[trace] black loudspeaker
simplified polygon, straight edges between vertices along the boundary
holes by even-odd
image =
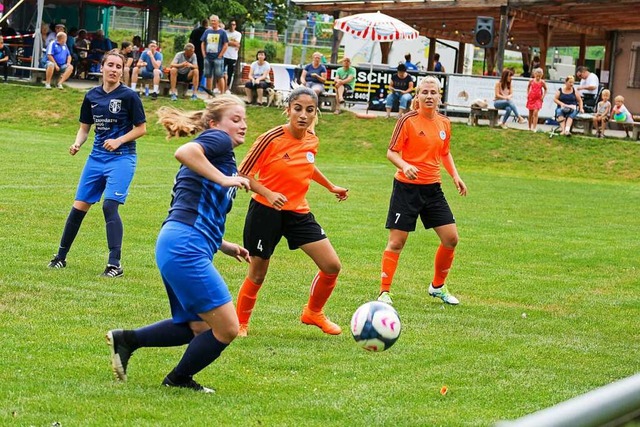
[[[474,34],[474,45],[483,48],[489,48],[493,47],[494,39],[494,18],[490,17],[478,16],[476,22]]]

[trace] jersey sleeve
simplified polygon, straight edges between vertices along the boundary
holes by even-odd
[[[205,156],[209,159],[215,158],[232,150],[233,149],[230,137],[225,133],[221,131],[212,131],[208,132],[204,132],[194,139],[193,142],[197,143],[203,147]]]
[[[88,98],[87,94],[85,96],[81,106],[80,113],[79,121],[82,123],[91,125],[94,124],[93,115],[91,111],[91,104]]]
[[[445,130],[445,139],[444,139],[442,148],[441,152],[441,156],[447,156],[450,152],[450,148],[451,128],[451,124],[449,120],[447,119],[443,119],[443,122]]]
[[[263,159],[266,158],[269,150],[270,140],[265,132],[265,134],[261,135],[252,146],[241,163],[239,169],[239,173],[246,176],[254,176],[260,169],[263,163]]]
[[[388,149],[397,152],[401,152],[404,146],[407,137],[406,136],[405,121],[399,120],[396,124],[389,144]]]
[[[136,93],[132,91],[133,93],[131,97],[130,96],[131,102],[131,113],[130,111],[132,123],[136,126],[146,122],[146,117],[142,102],[142,101]]]

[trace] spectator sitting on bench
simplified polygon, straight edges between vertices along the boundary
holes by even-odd
[[[8,78],[8,71],[11,65],[13,65],[12,55],[10,50],[8,46],[4,44],[3,36],[0,36],[0,67],[3,71],[4,81],[7,82]]]
[[[90,62],[88,58],[90,47],[90,42],[87,37],[87,31],[84,29],[80,29],[78,33],[74,47],[78,57],[77,70],[77,74],[78,78],[86,78],[88,74],[90,66]]]
[[[66,44],[67,34],[61,31],[56,35],[56,40],[47,47],[47,59],[45,77],[45,89],[51,89],[51,85],[50,85],[54,72],[62,73],[57,84],[58,89],[63,89],[63,83],[70,77],[73,71],[73,67],[70,62],[72,58]]]
[[[90,49],[88,57],[94,67],[94,72],[99,72],[100,64],[102,60],[104,54],[109,51],[113,49],[112,43],[109,39],[104,37],[104,31],[101,29],[97,29],[95,34],[91,41],[90,45]]]
[[[133,46],[131,42],[125,40],[121,42],[120,54],[122,54],[125,59],[123,70],[123,81],[126,86],[130,86],[131,79],[131,75],[133,70],[134,61],[133,52]]]
[[[343,67],[336,70],[336,74],[334,80],[334,85],[336,92],[336,108],[334,112],[336,114],[340,114],[340,103],[344,102],[344,98],[345,92],[352,92],[355,84],[356,76],[356,69],[352,67],[350,58],[344,57],[342,61]]]
[[[520,124],[524,123],[527,120],[519,114],[516,106],[512,99],[513,93],[511,83],[514,72],[511,69],[505,68],[502,73],[500,80],[495,84],[494,95],[495,93],[494,106],[497,109],[504,109],[505,111],[500,127],[506,130],[507,126],[506,123],[512,112],[514,114]]]
[[[619,95],[614,98],[614,105],[611,112],[611,117],[614,122],[621,123],[625,131],[627,139],[630,137],[629,131],[631,127],[624,124],[629,124],[633,125],[634,120],[632,115],[629,111],[624,104],[624,96]]]
[[[269,73],[271,69],[270,65],[266,60],[266,52],[263,50],[259,50],[256,55],[256,60],[251,64],[249,74],[249,80],[245,85],[245,91],[249,105],[253,102],[253,90],[256,89],[257,103],[260,105],[266,106],[267,102],[263,100],[263,96],[264,90],[270,87],[271,83],[269,77]]]
[[[152,99],[157,99],[159,89],[160,81],[163,76],[162,64],[163,56],[160,52],[157,51],[158,46],[156,40],[151,40],[148,45],[148,48],[141,55],[132,73],[131,88],[135,90],[140,75],[143,79],[152,79],[153,83],[153,90],[151,94]]]
[[[575,78],[571,75],[565,78],[565,85],[557,90],[554,101],[558,106],[556,110],[556,116],[561,128],[561,134],[567,136],[571,136],[571,128],[574,120],[578,114],[584,112],[582,99],[579,95],[574,87]]]
[[[405,63],[400,63],[397,67],[397,72],[392,77],[389,86],[389,93],[385,101],[386,117],[390,119],[390,114],[394,104],[399,99],[399,112],[398,117],[401,117],[409,107],[413,98],[412,94],[414,87],[413,77],[407,73],[407,69]]]
[[[313,90],[319,96],[324,90],[324,83],[326,79],[327,68],[321,63],[322,55],[320,52],[314,52],[312,56],[312,62],[304,67],[301,76],[301,84]]]
[[[171,100],[176,102],[177,98],[177,81],[190,83],[191,81],[193,88],[193,92],[190,100],[198,100],[197,93],[199,82],[199,74],[197,58],[195,54],[195,46],[191,43],[187,43],[184,47],[184,51],[176,54],[170,66]]]

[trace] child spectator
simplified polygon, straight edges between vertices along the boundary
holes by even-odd
[[[611,112],[612,106],[609,100],[610,98],[610,91],[607,89],[603,90],[601,95],[602,99],[597,105],[596,111],[593,118],[593,124],[596,130],[596,136],[599,138],[604,138],[604,134]]]
[[[611,117],[615,122],[622,123],[633,123],[633,119],[632,115],[629,111],[624,104],[624,96],[619,95],[614,98],[615,105],[612,110]],[[630,126],[623,125],[627,138],[630,138],[629,131]]]
[[[539,112],[542,107],[544,98],[548,91],[545,81],[543,79],[543,71],[540,67],[533,70],[533,77],[529,82],[527,89],[527,108],[529,111],[529,130],[537,133],[538,116]]]

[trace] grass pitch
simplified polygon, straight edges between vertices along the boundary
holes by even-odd
[[[348,114],[323,116],[317,130],[322,141],[316,163],[334,183],[350,188],[351,199],[339,205],[326,190],[314,184],[308,199],[342,259],[343,273],[325,311],[346,330],[336,338],[298,322],[316,267],[301,251],[289,252],[283,242],[278,249],[252,319],[249,338],[236,340],[218,361],[198,375],[199,382],[218,389],[214,396],[161,388],[159,383],[181,356],[183,348],[141,349],[130,360],[128,384],[113,381],[104,334],[109,329],[138,327],[169,316],[168,303],[153,259],[154,242],[168,207],[173,179],[178,167],[172,153],[184,140],[167,141],[155,120],[155,110],[169,100],[145,101],[150,133],[139,142],[139,165],[127,204],[120,209],[125,226],[123,261],[125,278],[112,280],[98,278],[106,262],[106,238],[100,205],[91,210],[70,253],[66,270],[52,271],[45,266],[56,249],[90,143],[75,157],[68,156],[68,146],[73,142],[82,93],[0,84],[1,122],[2,171],[0,181],[0,424],[21,426],[78,425],[236,425],[241,426],[490,425],[499,420],[522,416],[640,371],[638,351],[640,220],[640,146],[626,141],[575,137],[549,139],[546,135],[453,125],[452,151],[459,170],[469,189],[469,197],[459,198],[444,170],[444,189],[458,222],[461,239],[448,284],[462,305],[447,307],[426,295],[437,239],[432,231],[413,232],[402,255],[392,291],[404,327],[399,341],[387,353],[369,354],[356,347],[347,329],[354,309],[377,296],[380,258],[388,237],[384,224],[394,169],[384,156],[394,120],[359,120]],[[278,110],[249,107],[249,144],[262,132],[285,120]],[[246,272],[246,266],[219,255],[214,259],[235,297]],[[228,219],[227,239],[240,242],[249,194],[240,194]],[[186,109],[203,105],[180,100],[177,105]],[[247,146],[236,150],[240,161]]]

